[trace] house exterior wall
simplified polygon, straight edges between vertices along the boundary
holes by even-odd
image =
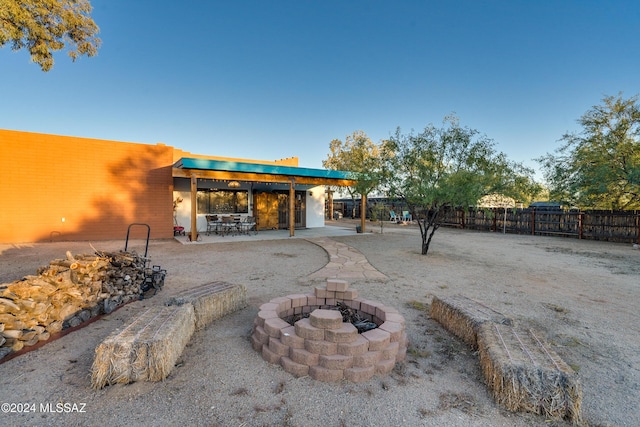
[[[0,192],[2,199],[0,210],[0,242],[10,243],[71,240],[93,240],[124,239],[130,223],[145,223],[150,225],[152,239],[173,237],[172,198],[172,181],[173,148],[161,144],[151,145],[5,130],[0,130]],[[132,229],[131,238],[146,237],[146,229],[138,227]]]
[[[235,160],[245,162],[298,167],[298,157],[269,161],[225,158],[192,154],[163,144],[153,145],[36,133],[0,129],[0,225],[0,243],[20,243],[62,241],[125,240],[130,223],[149,224],[152,239],[173,238],[174,213],[173,202],[180,196],[183,200],[176,208],[175,217],[179,225],[190,228],[190,179],[173,179],[172,167],[176,160],[185,156],[219,160]],[[319,186],[306,193],[307,206],[306,227],[324,227],[324,186]],[[146,238],[146,227],[133,227],[131,231],[130,239]],[[206,231],[206,218],[198,214],[197,225],[199,230]],[[255,215],[253,194],[249,194],[250,214]]]
[[[262,164],[268,164],[285,166],[298,167],[299,161],[298,157],[295,156],[277,160],[257,160],[253,159],[237,158],[214,156],[208,155],[196,154],[176,148],[174,148],[173,163],[185,157],[189,158],[193,158],[213,160],[220,160],[225,161]]]
[[[324,186],[317,186],[307,191],[306,198],[306,227],[311,228],[324,227],[325,225],[324,221],[325,201],[325,191]]]

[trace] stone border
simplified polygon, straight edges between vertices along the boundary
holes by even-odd
[[[367,381],[375,375],[387,374],[392,371],[396,363],[405,360],[408,343],[404,317],[395,309],[374,301],[359,298],[357,290],[349,290],[347,281],[336,279],[328,279],[326,285],[316,287],[313,294],[294,294],[274,299],[260,306],[260,310],[254,322],[254,329],[251,339],[252,346],[268,362],[281,365],[284,370],[297,377],[308,376],[321,381],[332,382],[344,379],[354,382]],[[353,324],[342,322],[342,315],[335,309],[338,301],[343,303],[378,325],[378,328],[359,334]],[[292,327],[284,318],[306,314],[310,317],[300,319]]]

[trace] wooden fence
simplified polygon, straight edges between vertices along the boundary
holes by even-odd
[[[530,209],[507,209],[498,208],[485,210],[479,209],[465,210],[459,209],[446,211],[442,222],[443,226],[486,231],[493,231],[520,234],[545,235],[553,235],[585,239],[632,243],[640,243],[640,211],[619,211],[601,210],[579,211],[554,211]]]

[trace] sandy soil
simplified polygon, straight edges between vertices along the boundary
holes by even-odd
[[[169,270],[164,289],[155,297],[133,303],[39,349],[0,364],[0,402],[35,404],[36,413],[0,413],[1,425],[88,425],[319,426],[380,426],[407,425],[500,426],[563,425],[531,414],[510,413],[494,403],[483,383],[477,356],[430,318],[425,310],[433,295],[444,296],[463,293],[513,318],[542,330],[559,355],[579,373],[584,390],[583,417],[589,426],[640,426],[640,380],[640,252],[629,245],[545,237],[521,236],[442,229],[437,232],[429,256],[421,256],[419,232],[414,226],[385,226],[384,231],[334,238],[361,251],[373,266],[390,278],[383,282],[361,281],[350,284],[364,297],[395,307],[405,316],[410,344],[408,358],[389,375],[361,383],[322,384],[307,377],[296,379],[278,367],[265,362],[252,348],[248,340],[258,305],[275,297],[310,291],[317,283],[306,277],[326,264],[329,258],[322,248],[301,239],[195,245],[183,245],[174,241],[153,241],[149,247],[152,262]],[[160,304],[178,291],[215,280],[247,285],[250,305],[196,333],[169,377],[164,382],[109,386],[96,392],[90,388],[89,372],[96,344],[145,306]],[[71,250],[75,253],[92,253],[86,241],[0,247],[0,283],[13,281]],[[40,404],[75,404],[83,413],[42,413]],[[92,243],[99,250],[122,250],[122,241]]]

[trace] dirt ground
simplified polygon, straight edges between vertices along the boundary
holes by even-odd
[[[373,232],[333,238],[362,252],[371,264],[390,279],[383,281],[357,281],[350,284],[362,296],[398,309],[405,316],[410,343],[407,359],[389,375],[361,383],[320,383],[308,377],[295,378],[279,367],[265,362],[251,347],[249,338],[259,305],[275,297],[310,292],[319,283],[307,277],[328,263],[328,256],[321,247],[300,238],[266,241],[184,245],[172,240],[151,242],[148,250],[153,262],[168,270],[164,289],[152,298],[132,303],[103,318],[40,348],[0,364],[0,403],[27,403],[34,413],[0,413],[0,425],[91,425],[312,426],[384,426],[401,425],[494,426],[565,425],[530,414],[512,413],[495,404],[483,382],[477,355],[430,318],[427,311],[432,297],[465,294],[518,321],[543,331],[556,352],[579,373],[583,389],[582,411],[586,426],[640,426],[640,251],[628,245],[550,237],[509,235],[445,229],[437,231],[428,256],[421,256],[418,227],[386,225],[381,234],[379,226],[369,227]],[[91,390],[89,373],[96,345],[143,307],[160,304],[179,291],[216,280],[247,285],[249,307],[219,320],[195,334],[168,378],[164,382],[109,386],[99,391]],[[0,245],[0,284],[16,280],[66,253],[93,253],[87,241],[26,245]],[[124,242],[91,242],[99,250],[121,250]],[[65,402],[69,411],[44,411]],[[135,242],[134,249],[144,250],[143,243]]]

